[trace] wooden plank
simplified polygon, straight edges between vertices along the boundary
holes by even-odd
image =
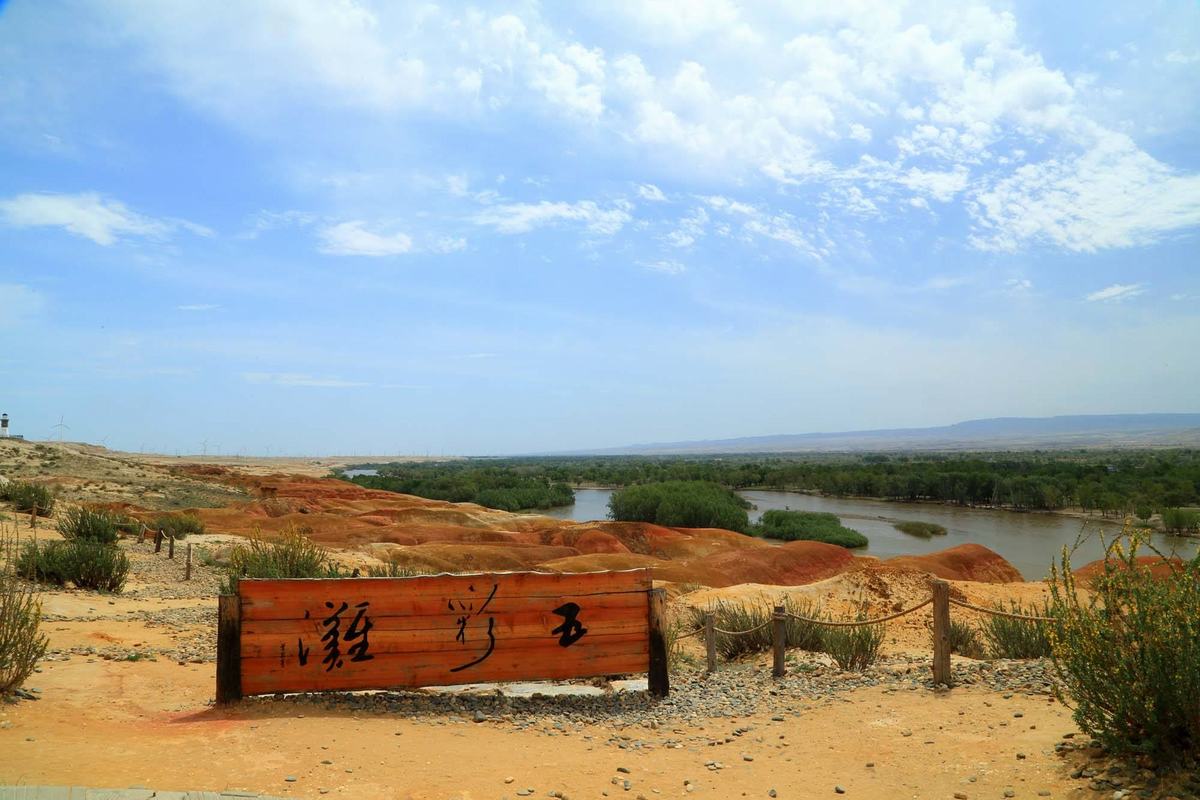
[[[242,580],[239,631],[241,691],[247,694],[300,691],[350,690],[516,680],[552,679],[642,672],[652,660],[648,569],[622,572],[573,574],[505,573],[388,579],[370,578],[319,580]]]
[[[319,651],[311,651],[307,666],[299,668],[294,660],[281,667],[278,659],[270,658],[243,660],[243,690],[247,695],[278,692],[376,689],[519,680],[555,679],[636,673],[645,670],[648,655],[647,640],[617,643],[600,642],[585,645],[586,637],[569,648],[552,647],[536,651],[523,650],[509,651],[499,645],[485,660],[464,669],[456,669],[471,662],[461,653],[387,654],[352,665],[346,662],[342,668],[326,669]]]
[[[240,598],[236,595],[221,595],[219,599],[218,618],[216,685],[216,703],[227,704],[241,699],[243,690],[240,651]]]
[[[369,609],[372,631],[457,631],[464,612],[457,610],[451,611],[443,607],[434,615],[377,616],[373,602]],[[548,628],[553,628],[562,622],[562,617],[553,612],[557,599],[550,599],[533,608],[527,607],[517,611],[506,611],[498,604],[490,606],[483,614],[483,619],[494,618],[496,631],[515,632],[523,628],[553,622]],[[323,623],[329,611],[324,608],[306,618],[280,620],[243,620],[241,628],[243,637],[274,635],[291,636],[299,633],[324,632]],[[620,627],[637,626],[646,628],[646,608],[644,598],[639,607],[599,605],[593,600],[582,606],[580,613],[590,620]],[[353,615],[343,611],[342,618]],[[572,597],[565,594],[562,599]]]
[[[306,612],[314,616],[314,602],[349,602],[369,598],[372,617],[427,615],[442,613],[450,602],[481,606],[496,587],[488,609],[510,612],[523,608],[544,607],[547,601],[603,595],[606,606],[645,604],[642,594],[649,589],[649,577],[646,569],[622,572],[570,574],[503,573],[457,576],[436,576],[409,578],[371,578],[312,580],[242,580],[239,584],[245,620],[304,618]]]
[[[460,650],[476,643],[488,641],[486,620],[481,623],[477,621],[463,630],[463,641],[458,641],[458,627],[433,630],[383,631],[373,628],[368,632],[369,652],[374,654],[398,652],[425,652],[443,650]],[[308,629],[291,633],[243,634],[241,638],[241,659],[276,656],[282,647],[289,650],[296,650],[299,641],[316,653],[323,645],[324,629]],[[493,624],[492,637],[515,649],[536,649],[543,641],[558,647],[559,636],[551,632],[562,620],[561,616],[542,624],[505,629]],[[586,639],[611,639],[618,637],[643,640],[647,638],[648,627],[645,620],[592,627],[591,621],[584,619],[589,624]]]
[[[786,630],[786,624],[785,607],[781,605],[776,605],[773,610],[772,621],[773,677],[783,677],[786,671],[785,664]]]

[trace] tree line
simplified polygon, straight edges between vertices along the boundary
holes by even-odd
[[[542,486],[559,501],[572,486],[591,485],[618,487],[674,481],[707,481],[733,490],[752,489],[807,491],[836,496],[859,496],[901,501],[935,501],[966,506],[983,506],[1027,510],[1056,510],[1071,507],[1113,515],[1134,513],[1146,520],[1153,514],[1200,505],[1200,450],[1183,449],[1155,451],[1054,451],[946,454],[844,454],[666,457],[561,457],[506,459],[470,459],[453,462],[377,465],[382,474],[399,479],[417,494],[447,487],[512,480],[515,486]]]

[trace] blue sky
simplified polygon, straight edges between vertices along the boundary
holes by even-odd
[[[19,434],[48,439],[61,415],[72,437],[134,450],[241,453],[497,453],[612,446],[634,442],[937,424],[984,416],[1197,410],[1200,393],[1200,7],[1195,3],[743,3],[709,0],[456,4],[288,1],[151,2],[0,2],[0,402]]]

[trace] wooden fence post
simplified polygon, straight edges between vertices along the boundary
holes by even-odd
[[[665,633],[666,627],[666,594],[664,589],[651,589],[648,594],[649,652],[648,679],[648,690],[651,695],[658,697],[666,697],[669,691],[669,667]]]
[[[219,613],[217,639],[216,699],[218,705],[230,704],[242,699],[240,638],[241,632],[241,618],[240,595],[219,595]]]
[[[161,529],[156,532],[154,540],[155,544],[155,548],[154,553],[160,553],[163,539],[163,532]]]
[[[192,545],[189,541],[186,548],[186,553],[185,574],[184,581],[190,581],[192,569]]]
[[[30,525],[33,530],[36,531],[37,507],[35,503],[31,510]]]
[[[778,678],[785,675],[786,616],[785,607],[781,605],[774,606],[772,617],[773,669],[773,676]]]
[[[168,537],[168,558],[174,560],[175,538],[172,534],[172,536]]]
[[[706,670],[709,674],[716,670],[716,645],[715,614],[710,611],[705,614],[703,619],[706,656]]]
[[[933,600],[933,679],[935,684],[952,685],[950,654],[950,621],[949,584],[943,580],[933,580],[932,584]]]

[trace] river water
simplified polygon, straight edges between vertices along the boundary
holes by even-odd
[[[969,542],[979,543],[1002,555],[1030,581],[1045,577],[1064,546],[1072,547],[1080,536],[1084,537],[1071,561],[1075,568],[1102,556],[1101,535],[1110,538],[1121,530],[1118,524],[1097,518],[1087,521],[1060,515],[963,508],[933,504],[912,504],[870,500],[829,498],[793,492],[745,491],[739,493],[756,507],[749,515],[756,521],[764,510],[781,509],[830,512],[838,515],[845,526],[860,531],[870,540],[870,545],[854,552],[884,558],[897,555],[922,554]],[[606,519],[610,489],[577,489],[575,505],[539,512],[550,516],[581,521]],[[1161,551],[1191,558],[1200,548],[1200,539],[1155,534],[1153,542]],[[899,532],[890,523],[908,520],[937,523],[947,528],[947,534],[926,539]]]

